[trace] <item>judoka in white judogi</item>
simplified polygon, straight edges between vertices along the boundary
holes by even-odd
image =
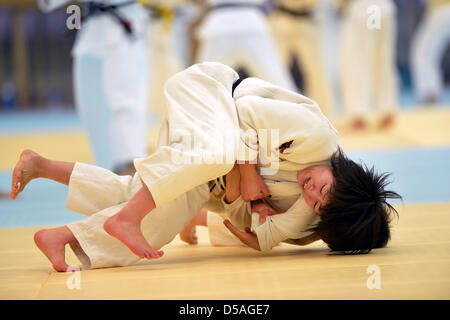
[[[342,100],[346,116],[353,121],[360,121],[369,122],[373,117],[382,119],[397,112],[397,79],[395,70],[395,21],[396,9],[394,3],[390,0],[354,0],[343,2],[343,18],[340,39],[340,79],[342,94]],[[376,22],[371,24],[371,20]]]
[[[151,247],[157,249],[170,242],[197,213],[202,207],[210,205],[210,181],[222,176],[232,169],[236,160],[253,160],[258,153],[277,153],[280,161],[276,172],[261,167],[261,174],[269,176],[266,181],[270,189],[277,195],[276,187],[281,186],[280,194],[284,193],[282,185],[278,185],[279,179],[291,184],[295,181],[297,172],[314,164],[326,164],[339,145],[339,136],[315,102],[303,96],[254,78],[244,79],[231,96],[233,82],[238,78],[235,70],[218,63],[206,63],[193,66],[175,75],[167,82],[165,91],[169,115],[161,131],[159,146],[155,153],[149,157],[135,160],[137,172],[134,177],[119,177],[106,170],[79,164],[75,166],[69,185],[68,209],[91,216],[85,220],[68,225],[80,244],[80,248],[74,248],[82,261],[90,267],[103,267],[125,265],[135,262],[138,258],[120,241],[108,235],[102,228],[105,220],[119,211],[144,183],[151,192],[157,206],[142,220],[141,229]],[[252,224],[262,251],[269,250],[279,242],[306,236],[304,230],[315,221],[316,216],[303,200],[287,192],[280,197],[291,197],[289,201],[277,204],[275,196],[272,204],[276,210],[288,210],[282,214],[268,217],[263,225]],[[233,155],[230,162],[187,164],[173,159],[193,159],[212,154],[218,158],[229,153]],[[269,141],[263,145],[258,134],[260,129],[279,129],[279,139]],[[185,148],[178,133],[187,131],[200,148]],[[281,154],[276,152],[280,146],[290,144]],[[235,139],[233,133],[237,129],[243,134]],[[242,206],[237,202],[235,206],[241,211]]]
[[[141,6],[133,1],[123,0],[105,0],[96,2],[80,1],[90,7],[91,13],[86,20],[81,21],[81,27],[78,31],[72,53],[74,58],[73,69],[74,92],[76,109],[86,129],[95,161],[100,166],[117,171],[121,170],[135,158],[145,156],[147,152],[147,144],[148,72],[148,41],[147,37],[148,21],[148,14]],[[70,0],[39,0],[40,7],[47,12],[68,3]],[[104,11],[95,9],[96,5],[106,7],[116,4],[117,8]],[[118,16],[129,23],[131,33],[127,32],[126,27],[120,22]]]
[[[427,10],[422,22],[419,26],[411,46],[411,63],[414,83],[417,94],[422,102],[435,103],[440,97],[444,89],[443,78],[440,66],[444,52],[450,42],[450,0],[429,0]]]
[[[300,63],[303,72],[305,84],[305,91],[307,96],[313,99],[318,103],[322,110],[328,117],[332,114],[335,104],[330,76],[327,71],[325,57],[324,42],[322,38],[323,29],[322,22],[318,17],[318,6],[320,1],[316,0],[278,0],[274,2],[276,6],[269,16],[269,22],[286,66],[291,62],[292,56],[296,57]]]

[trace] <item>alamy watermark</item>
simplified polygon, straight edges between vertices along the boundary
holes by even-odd
[[[370,290],[377,289],[377,290],[381,289],[381,270],[379,266],[375,265],[369,265],[366,270],[366,273],[371,275],[367,278],[366,284],[368,289]]]
[[[381,28],[381,16],[382,12],[380,7],[376,5],[371,5],[367,7],[366,12],[367,15],[366,26],[369,30],[380,30]]]
[[[66,12],[69,16],[66,20],[66,27],[70,30],[79,30],[81,27],[81,8],[77,5],[71,5],[67,7]]]
[[[69,266],[65,272],[70,274],[66,281],[66,287],[70,290],[75,290],[73,289],[80,290],[81,288],[81,268],[76,266]]]

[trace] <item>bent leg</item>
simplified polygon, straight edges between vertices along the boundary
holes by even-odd
[[[124,203],[105,209],[83,220],[71,223],[67,225],[78,242],[69,244],[83,265],[83,269],[114,267],[130,265],[140,260],[126,245],[116,238],[110,235],[104,230],[103,225],[108,218],[113,216],[127,204]],[[195,216],[200,210],[209,197],[209,190],[207,185],[205,184],[191,190],[172,201],[158,208],[156,208],[142,220],[141,229],[143,235],[152,248],[158,250],[173,240],[173,239]]]
[[[54,269],[60,272],[64,272],[68,270],[68,266],[65,260],[65,245],[70,243],[71,244],[76,244],[77,241],[72,232],[65,226],[51,229],[43,229],[38,231],[34,236],[34,240],[39,249],[42,251],[52,264]]]
[[[144,159],[135,159],[134,163],[140,178],[146,183],[115,216],[107,220],[104,226],[106,231],[113,236],[119,239],[138,255],[153,255],[154,251],[145,240],[139,229],[142,219],[155,208],[163,205],[192,189],[227,173],[234,165],[239,138],[237,111],[231,93],[232,84],[237,78],[235,71],[224,65],[216,63],[206,63],[195,65],[173,76],[166,82],[165,91],[168,113],[168,140],[166,145],[162,145],[150,156]]]
[[[38,178],[46,178],[63,184],[68,185],[71,174],[74,166],[74,162],[65,162],[46,159],[35,152],[30,150],[24,150],[21,154],[19,160],[15,166],[12,177],[12,186],[10,196],[13,201],[21,191],[22,192],[26,185],[32,180]]]
[[[71,174],[69,184],[67,204],[67,209],[85,215],[90,215],[107,208],[130,200],[133,195],[143,186],[141,181],[138,175],[131,176],[127,175],[123,176],[118,175],[109,170],[89,164],[81,163],[76,163]]]

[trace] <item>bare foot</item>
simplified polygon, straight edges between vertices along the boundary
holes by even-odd
[[[37,232],[34,236],[34,240],[39,249],[42,251],[52,264],[54,269],[59,272],[66,272],[69,267],[65,261],[65,247],[66,243],[65,238],[63,227],[58,228],[50,229],[44,229]]]
[[[196,226],[195,224],[191,222],[181,231],[179,235],[181,240],[189,244],[194,245],[198,243],[198,239],[196,235]]]
[[[379,124],[379,129],[383,130],[388,128],[392,126],[394,122],[394,116],[390,114],[386,114],[381,120]]]
[[[356,118],[358,119],[353,120],[350,126],[351,126],[352,129],[356,131],[362,131],[366,129],[367,129],[368,124],[367,126],[366,120],[365,122],[362,118]]]
[[[152,248],[145,239],[140,229],[140,224],[127,220],[121,219],[120,214],[116,214],[105,221],[104,226],[105,231],[112,236],[118,239],[123,243],[134,253],[141,258],[146,259],[154,259],[162,257],[164,251],[159,251]]]
[[[1,198],[5,197],[9,197],[9,193],[5,192],[1,190],[0,191],[0,196]]]
[[[16,165],[13,171],[12,180],[12,186],[10,194],[10,198],[14,200],[17,196],[25,187],[30,181],[39,177],[39,163],[42,157],[36,153],[30,150],[26,150],[21,153],[19,160]]]

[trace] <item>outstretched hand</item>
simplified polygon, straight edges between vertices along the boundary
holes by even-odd
[[[228,220],[224,220],[224,224],[235,236],[239,238],[241,242],[254,249],[260,251],[260,246],[256,235],[251,232],[249,228],[246,228],[245,232],[242,231],[238,229],[227,219]]]

